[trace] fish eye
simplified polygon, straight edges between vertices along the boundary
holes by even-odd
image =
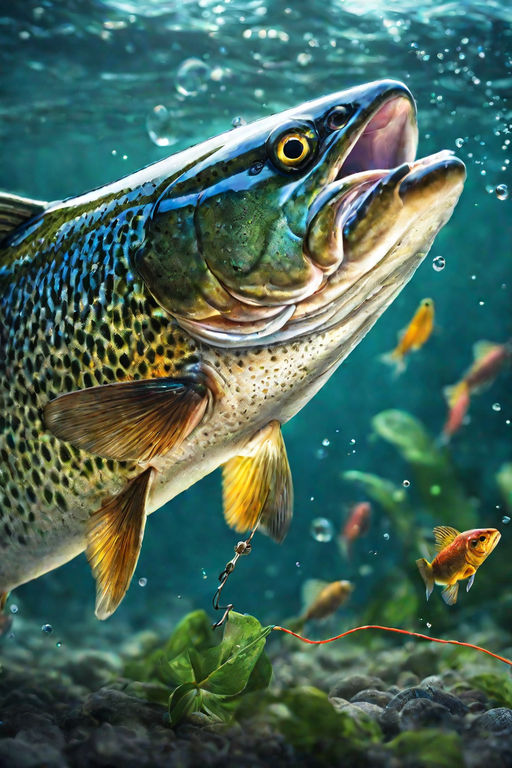
[[[483,535],[479,537],[479,540],[482,542],[484,542],[486,539],[487,538]]]
[[[303,168],[313,156],[317,146],[317,136],[311,125],[305,122],[293,122],[272,132],[267,141],[267,151],[272,161],[280,170],[291,171]]]
[[[347,122],[350,115],[350,109],[346,106],[340,105],[333,108],[329,113],[327,117],[327,125],[329,129],[334,130],[338,130],[344,126]]]
[[[471,541],[471,545],[472,547],[476,547],[478,542],[476,539],[472,539]]]
[[[307,157],[310,153],[310,148],[307,138],[297,133],[291,133],[282,137],[278,142],[276,148],[276,155],[279,161],[284,165],[288,167],[295,167],[301,164]]]

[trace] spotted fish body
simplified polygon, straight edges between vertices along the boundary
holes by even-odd
[[[0,414],[0,595],[66,562],[85,549],[97,582],[97,615],[103,619],[113,612],[126,592],[139,553],[147,515],[218,466],[224,466],[224,502],[227,521],[240,531],[259,525],[278,541],[287,533],[293,505],[290,471],[279,427],[307,403],[409,280],[454,206],[463,186],[463,164],[446,153],[414,162],[416,128],[412,98],[402,84],[384,81],[326,97],[213,139],[91,193],[50,205],[8,195],[0,197]]]

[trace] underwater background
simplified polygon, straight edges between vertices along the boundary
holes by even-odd
[[[118,0],[74,1],[26,0],[0,4],[0,183],[3,190],[45,200],[56,200],[97,187],[224,130],[330,92],[384,77],[404,80],[417,101],[420,134],[418,156],[450,148],[467,164],[468,179],[460,202],[409,285],[315,398],[283,429],[295,487],[294,520],[285,542],[279,546],[257,533],[251,555],[240,562],[224,593],[239,612],[249,612],[265,623],[281,623],[301,611],[301,589],[307,579],[350,579],[355,586],[349,602],[324,625],[311,625],[309,636],[323,637],[363,623],[388,624],[471,642],[477,632],[491,628],[501,647],[509,646],[512,617],[512,403],[511,370],[506,366],[490,387],[472,399],[468,418],[446,448],[438,441],[447,412],[442,389],[458,380],[471,363],[473,343],[483,339],[504,343],[512,336],[512,150],[512,12],[508,0],[439,3],[422,0],[389,2],[241,0]],[[104,623],[94,620],[94,583],[84,556],[18,590],[10,597],[17,614],[6,644],[21,644],[50,624],[43,641],[54,656],[77,643],[114,650],[141,629],[167,633],[188,610],[203,608],[209,612],[218,577],[239,538],[223,521],[219,470],[185,492],[150,517],[132,587],[114,616]],[[415,563],[425,542],[432,552],[432,527],[498,527],[503,539],[477,575],[472,591],[461,590],[456,606],[446,607],[437,588],[428,603]],[[436,307],[435,332],[423,348],[410,357],[406,371],[398,377],[378,358],[392,347],[424,297],[432,297]],[[370,531],[354,543],[351,559],[344,557],[336,540],[351,504],[365,499],[374,504]]]

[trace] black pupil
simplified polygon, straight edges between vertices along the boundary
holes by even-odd
[[[485,536],[481,536],[480,539],[480,541],[485,541]]]
[[[283,148],[284,153],[287,159],[294,160],[298,159],[301,155],[303,151],[303,144],[300,140],[295,138],[291,138],[286,141]]]
[[[346,119],[346,115],[347,111],[344,107],[340,107],[331,113],[330,122],[333,127],[341,127],[345,123]]]

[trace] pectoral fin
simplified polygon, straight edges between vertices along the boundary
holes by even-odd
[[[279,422],[272,421],[252,438],[245,447],[242,455],[232,458],[223,466],[223,493],[224,513],[227,523],[238,531],[252,530],[258,521],[263,529],[275,540],[282,541],[286,534],[292,517],[293,507],[293,491],[291,473]]]
[[[446,604],[451,605],[455,604],[457,600],[458,592],[459,588],[459,584],[457,581],[455,584],[446,586],[442,591],[441,595]]]
[[[198,379],[157,378],[148,380],[130,381],[88,388],[59,396],[47,404],[44,410],[45,427],[57,437],[89,452],[107,458],[146,461],[158,455],[163,455],[179,445],[202,419],[209,400],[209,389]]]
[[[455,538],[461,533],[458,530],[448,526],[438,526],[433,529],[435,540],[436,551],[440,551],[451,544]]]
[[[469,592],[474,582],[475,574],[474,572],[469,578],[466,585],[466,591]]]
[[[138,559],[144,532],[146,517],[145,507],[151,480],[155,470],[149,467],[132,481],[124,490],[110,499],[91,517],[88,525],[86,554],[96,581],[96,616],[100,619],[106,619],[115,611],[128,589]]]

